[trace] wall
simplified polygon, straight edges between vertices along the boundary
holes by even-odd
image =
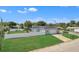
[[[57,34],[58,30],[57,28],[52,28],[54,29],[49,29],[49,33],[52,34]]]

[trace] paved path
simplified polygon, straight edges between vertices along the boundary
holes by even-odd
[[[35,50],[29,52],[79,52],[79,39],[75,39],[77,40],[71,40],[73,41],[66,42],[56,45],[48,47]]]
[[[71,41],[71,39],[65,37],[60,34],[55,34],[57,35],[52,35],[54,36],[65,42]]]

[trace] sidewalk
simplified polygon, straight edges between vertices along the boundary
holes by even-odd
[[[52,35],[54,36],[65,42],[71,41],[71,39],[65,37],[60,34],[55,34],[57,35]]]

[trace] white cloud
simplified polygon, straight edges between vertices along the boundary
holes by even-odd
[[[28,11],[33,12],[35,12],[39,10],[35,8],[34,8],[29,8]]]
[[[27,8],[24,8],[24,10],[17,10],[18,13],[27,13]]]
[[[31,12],[35,12],[39,10],[35,8],[27,8],[29,9],[25,8],[22,10],[17,10],[18,13],[24,13]]]
[[[36,17],[30,20],[33,22],[44,21],[46,21],[46,19],[40,16],[41,17]]]
[[[4,13],[8,11],[4,9],[0,9],[0,12],[4,12]]]

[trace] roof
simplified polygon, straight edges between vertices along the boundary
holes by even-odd
[[[51,28],[49,29],[56,28],[58,27],[46,26],[32,26],[32,28],[39,28],[48,29]]]
[[[79,28],[79,27],[68,27],[68,29],[75,29]]]

